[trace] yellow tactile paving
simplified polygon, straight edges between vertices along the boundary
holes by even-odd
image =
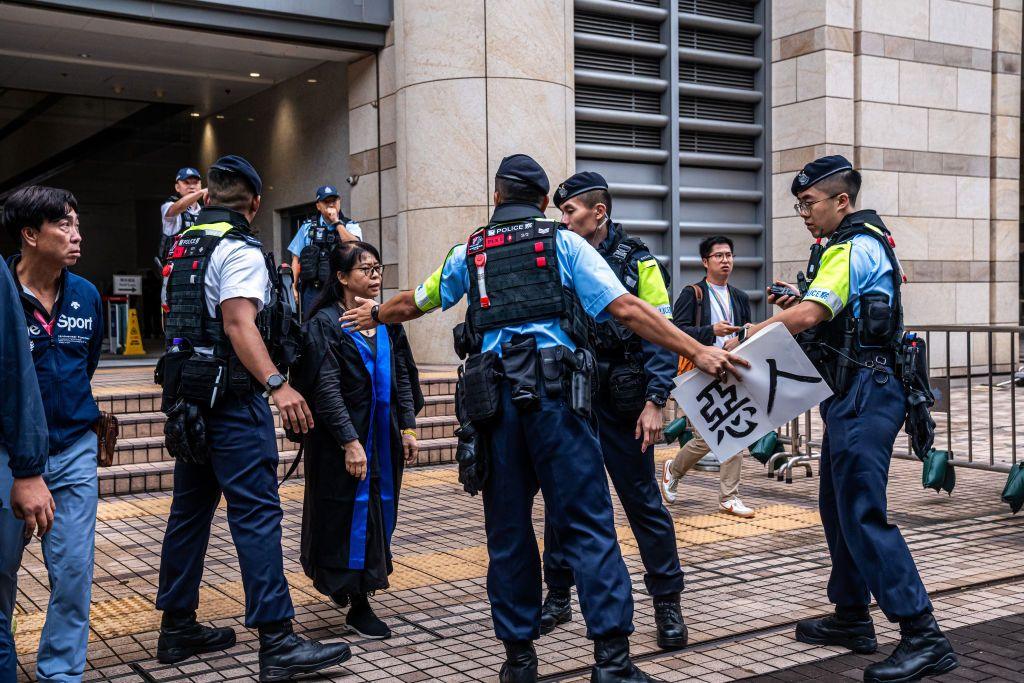
[[[129,500],[100,501],[97,512],[97,520],[102,521],[111,521],[138,517],[148,515],[166,515],[170,512],[171,500],[170,494],[152,498]],[[422,488],[436,486],[457,484],[457,471],[445,469],[419,472],[412,470],[403,476],[402,488]],[[279,497],[285,501],[301,501],[304,496],[304,484],[300,483],[283,485],[279,490]],[[222,500],[219,507],[224,508],[226,503]]]

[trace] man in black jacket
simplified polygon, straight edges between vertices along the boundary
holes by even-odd
[[[744,325],[751,322],[749,299],[745,292],[728,284],[734,261],[732,240],[722,235],[716,235],[703,240],[698,247],[707,276],[700,282],[683,288],[673,307],[673,320],[679,328],[705,345],[722,347]],[[695,433],[694,437],[681,448],[673,459],[666,460],[663,465],[660,488],[666,503],[672,503],[676,499],[678,483],[684,474],[711,451],[701,435]],[[749,519],[755,512],[743,504],[738,494],[741,472],[741,456],[735,456],[720,465],[720,511]]]

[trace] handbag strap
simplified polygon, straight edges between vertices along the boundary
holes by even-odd
[[[700,327],[702,318],[702,306],[703,294],[701,286],[698,284],[691,284],[690,286],[694,291],[696,303],[695,309],[696,311],[695,327]]]

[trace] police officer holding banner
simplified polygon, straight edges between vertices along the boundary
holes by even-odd
[[[245,625],[259,630],[260,681],[280,680],[332,666],[350,658],[349,647],[343,643],[326,645],[300,638],[292,632],[293,608],[284,574],[281,546],[281,512],[277,480],[278,454],[274,423],[267,397],[276,405],[287,429],[304,433],[312,426],[312,416],[303,398],[289,386],[284,376],[292,340],[287,336],[291,317],[283,284],[249,225],[259,209],[262,183],[257,171],[243,158],[231,155],[218,159],[209,170],[207,204],[193,226],[177,237],[167,269],[169,312],[165,328],[169,348],[156,371],[163,388],[166,446],[175,459],[174,492],[162,552],[156,609],[164,611],[156,655],[162,663],[175,663],[196,654],[230,648],[236,642],[233,629],[202,626],[196,620],[200,585],[212,519],[222,494],[226,498],[228,520],[237,551],[245,597]]]
[[[955,653],[934,619],[931,604],[909,550],[897,527],[887,521],[886,486],[893,446],[905,419],[910,435],[926,433],[926,438],[913,440],[916,454],[923,458],[931,441],[930,418],[918,408],[930,400],[925,363],[915,363],[918,354],[926,358],[923,341],[904,331],[900,290],[903,279],[892,236],[875,211],[855,209],[862,177],[843,156],[827,156],[806,165],[793,181],[791,190],[799,202],[794,207],[817,242],[813,247],[806,280],[801,273],[799,289],[781,282],[769,290],[769,300],[786,310],[762,323],[744,327],[728,349],[766,325],[781,321],[794,334],[835,393],[820,406],[825,428],[821,452],[819,507],[833,565],[827,595],[836,608],[832,616],[798,623],[795,636],[800,642],[843,646],[859,653],[873,653],[878,646],[868,608],[872,594],[886,617],[900,626],[901,641],[889,658],[869,666],[864,673],[865,682],[908,681],[949,671],[959,666]]]
[[[316,205],[319,215],[304,222],[287,248],[292,255],[291,266],[295,281],[295,299],[300,302],[302,318],[306,319],[316,299],[329,279],[329,257],[331,249],[340,241],[361,241],[363,234],[359,224],[343,215],[341,211],[341,200],[336,186],[326,185],[318,188],[316,192]]]
[[[678,650],[687,644],[687,632],[680,610],[680,593],[685,582],[678,557],[673,519],[663,505],[654,470],[654,444],[659,442],[664,421],[663,412],[675,373],[676,357],[671,351],[655,346],[613,319],[597,324],[596,354],[601,386],[594,407],[603,459],[633,532],[646,570],[645,584],[654,602],[659,647]],[[554,202],[561,211],[564,226],[594,246],[629,293],[652,305],[665,319],[672,319],[666,273],[642,241],[627,234],[621,224],[611,222],[612,199],[605,179],[596,172],[579,172],[562,183],[554,193]],[[550,516],[546,520],[543,562],[545,582],[548,588],[541,615],[541,634],[546,633],[571,619],[570,591],[574,577]]]
[[[580,237],[543,216],[550,184],[543,169],[529,155],[517,154],[503,159],[495,176],[494,211],[489,224],[472,232],[466,244],[452,248],[440,268],[414,291],[403,292],[382,305],[365,299],[341,317],[345,325],[361,329],[378,324],[411,320],[438,308],[448,309],[466,295],[469,301],[467,321],[456,329],[457,349],[466,360],[458,383],[462,440],[468,428],[478,434],[475,442],[459,449],[460,479],[468,491],[482,490],[489,557],[487,585],[496,635],[504,642],[507,658],[500,671],[501,681],[535,681],[538,661],[532,641],[539,637],[542,595],[540,559],[530,513],[538,487],[544,496],[546,514],[576,581],[589,637],[596,641],[592,682],[651,681],[630,661],[628,644],[633,612],[630,580],[617,543],[608,486],[591,403],[597,382],[594,357],[589,345],[591,319],[602,322],[612,317],[651,342],[693,359],[700,369],[723,378],[745,362],[718,348],[704,347],[680,331],[656,309],[627,292],[605,260]]]

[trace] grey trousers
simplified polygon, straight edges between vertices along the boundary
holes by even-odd
[[[695,432],[693,438],[689,441],[678,451],[670,465],[670,471],[673,476],[682,477],[699,461],[710,452],[710,448],[702,437]],[[742,465],[742,455],[736,455],[720,465],[720,502],[724,502],[738,496]]]

